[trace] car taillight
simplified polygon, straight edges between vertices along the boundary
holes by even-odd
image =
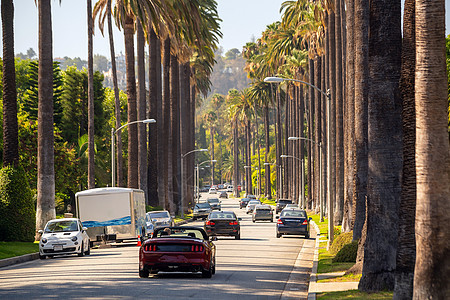
[[[305,219],[303,223],[301,224],[303,225],[307,225],[308,223],[306,219]]]
[[[211,221],[208,221],[204,224],[207,225],[215,225],[215,222]]]
[[[277,224],[283,224],[282,220],[280,219],[278,219]]]
[[[192,245],[191,248],[191,252],[202,252],[203,250],[203,246],[201,245]]]
[[[147,251],[156,251],[156,244],[148,244],[144,246],[144,250]]]
[[[236,225],[240,224],[236,221],[232,222],[229,222],[229,225]]]

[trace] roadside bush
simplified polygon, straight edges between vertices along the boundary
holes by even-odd
[[[353,238],[353,232],[351,231],[352,232],[343,233],[337,236],[334,240],[330,248],[329,252],[334,255],[336,255],[344,246],[345,245],[351,243],[351,242]]]
[[[15,168],[8,166],[0,170],[0,241],[34,241],[35,229],[35,209],[33,195],[29,186],[24,170],[20,167]]]
[[[358,241],[354,241],[350,243],[343,246],[332,260],[333,263],[340,262],[356,262],[357,251],[358,247]]]

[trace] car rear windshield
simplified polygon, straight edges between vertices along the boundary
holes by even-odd
[[[283,211],[281,214],[281,216],[292,217],[302,218],[306,218],[306,212],[304,211],[297,211],[291,210],[293,211],[288,210],[290,211]]]
[[[220,200],[215,198],[213,199],[209,199],[207,200],[209,204],[210,203],[218,203],[219,201]]]
[[[199,203],[195,205],[197,206],[195,207],[200,208],[210,208],[210,205],[207,203]]]
[[[153,213],[150,213],[151,218],[169,218],[170,216],[168,212],[157,212]]]
[[[272,209],[269,207],[256,207],[256,210],[261,211],[269,211]]]
[[[214,212],[210,214],[210,219],[236,219],[236,217],[234,213],[232,212]]]
[[[278,203],[283,204],[292,204],[292,201],[290,200],[284,200],[280,199],[279,201],[278,199]]]

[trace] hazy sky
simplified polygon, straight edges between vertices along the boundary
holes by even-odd
[[[268,25],[280,19],[280,7],[283,0],[217,0],[219,15],[222,20],[221,27],[223,37],[220,41],[220,45],[226,51],[232,48],[237,48],[241,51],[246,42],[251,41],[252,37],[258,38]],[[87,58],[87,41],[86,0],[62,0],[59,6],[59,0],[52,0],[53,52],[53,57],[76,57]],[[32,48],[38,53],[38,15],[34,0],[15,0],[15,14],[14,18],[15,26],[15,53],[21,52],[26,53],[27,49]],[[96,21],[96,27],[94,39],[94,54],[102,54],[109,58],[109,44],[107,36],[103,37],[98,29]],[[123,33],[117,30],[115,26],[114,40],[117,53],[124,52]],[[446,0],[446,24],[450,23],[450,0]],[[450,34],[448,24],[447,26],[446,35]],[[3,51],[0,46],[0,57]]]

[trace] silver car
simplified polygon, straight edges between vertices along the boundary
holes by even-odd
[[[163,211],[155,211],[147,212],[146,217],[146,222],[151,221],[149,222],[153,223],[154,229],[156,229],[162,227],[167,227],[174,226],[174,222],[169,212],[165,210]]]
[[[271,206],[269,205],[256,205],[253,211],[252,215],[252,219],[253,223],[258,220],[267,220],[273,222],[273,210]]]
[[[56,255],[76,254],[79,256],[90,255],[90,241],[87,232],[86,233],[87,228],[83,227],[81,221],[76,218],[65,218],[61,219],[55,219],[48,222],[43,230],[37,231],[42,235],[39,244],[39,258],[44,260],[47,256],[51,258]]]
[[[194,206],[193,215],[193,220],[195,220],[199,218],[206,219],[211,211],[212,211],[212,209],[209,203],[205,202],[201,202],[203,203],[198,203]]]
[[[247,215],[248,213],[252,213],[256,205],[261,205],[262,203],[258,200],[250,200],[247,205],[246,207],[246,211]]]

